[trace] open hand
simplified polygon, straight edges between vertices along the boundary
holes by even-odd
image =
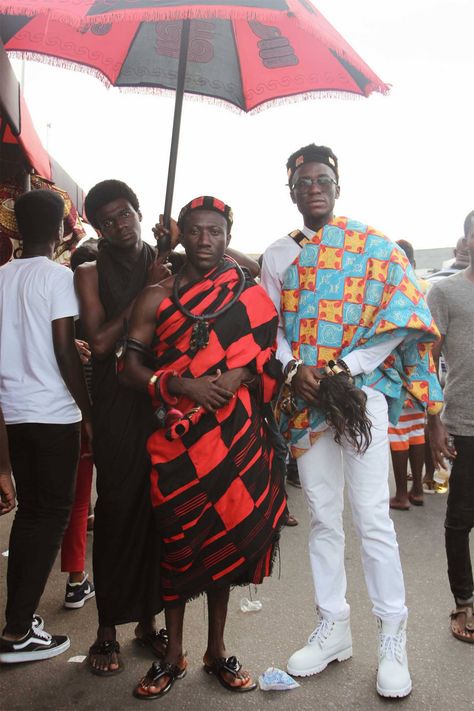
[[[445,426],[438,415],[428,415],[428,423],[430,446],[433,462],[435,469],[446,469],[446,459],[454,459],[457,453],[455,449],[449,446],[449,434]]]

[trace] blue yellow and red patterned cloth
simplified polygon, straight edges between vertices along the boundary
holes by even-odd
[[[309,239],[297,231],[290,234],[301,245],[301,252],[285,273],[282,291],[282,312],[286,336],[295,358],[302,359],[306,365],[325,366],[330,359],[337,360],[355,350],[373,346],[389,338],[403,336],[404,340],[379,367],[370,373],[356,376],[356,385],[371,387],[383,393],[388,399],[390,422],[396,423],[408,393],[432,414],[441,411],[443,396],[436,374],[431,349],[439,334],[411,266],[400,248],[380,232],[362,223],[343,217],[336,217]],[[291,445],[292,455],[299,456],[310,447],[327,427],[323,411],[306,406],[303,401],[297,401],[298,411],[291,417],[281,413],[280,427]]]

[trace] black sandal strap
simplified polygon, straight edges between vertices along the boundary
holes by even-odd
[[[115,653],[120,653],[120,643],[116,640],[107,640],[96,643],[90,647],[89,652],[90,654],[103,655],[111,655]]]

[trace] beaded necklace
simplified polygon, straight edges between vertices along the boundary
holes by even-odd
[[[231,300],[220,309],[214,312],[210,312],[198,315],[194,314],[183,304],[179,301],[179,293],[180,283],[185,269],[185,265],[176,276],[173,287],[173,301],[182,314],[194,322],[191,337],[190,346],[193,351],[204,348],[208,345],[209,339],[209,320],[214,319],[222,315],[230,309],[240,297],[245,285],[245,276],[239,265],[236,263],[231,265],[238,272],[239,282],[236,291]]]

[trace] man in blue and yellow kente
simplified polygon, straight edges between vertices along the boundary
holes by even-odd
[[[346,600],[346,576],[344,564],[343,489],[347,485],[355,528],[361,540],[363,571],[379,629],[379,660],[376,687],[379,694],[388,697],[408,696],[412,688],[406,653],[406,619],[405,590],[395,531],[389,515],[389,467],[388,422],[396,422],[408,393],[432,414],[440,411],[442,396],[430,352],[439,335],[409,262],[400,248],[376,229],[348,218],[334,216],[334,204],[340,193],[338,160],[330,148],[310,144],[291,155],[287,164],[290,195],[303,217],[304,227],[274,242],[264,253],[261,281],[280,313],[277,355],[284,369],[286,390],[291,390],[290,407],[281,412],[280,427],[297,462],[300,478],[310,511],[311,523],[309,550],[320,621],[305,646],[290,657],[287,670],[298,677],[319,673],[333,660],[343,661],[352,655],[349,606]],[[353,437],[340,436],[328,422],[328,412],[321,408],[324,378],[343,372],[348,390],[347,401],[354,391],[363,401],[370,432],[363,448]]]

